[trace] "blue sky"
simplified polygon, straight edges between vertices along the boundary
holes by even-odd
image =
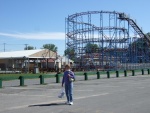
[[[4,42],[5,44],[5,51],[23,50],[25,46],[25,44],[36,47],[38,49],[42,48],[43,44],[55,44],[58,48],[58,54],[63,55],[65,48],[65,18],[69,15],[76,13],[90,11],[102,11],[100,10],[112,11],[125,12],[125,13],[130,15],[131,18],[136,19],[136,20],[138,24],[142,28],[145,33],[150,32],[150,16],[149,12],[150,10],[149,6],[150,2],[149,0],[98,0],[0,0],[0,51],[4,51]]]

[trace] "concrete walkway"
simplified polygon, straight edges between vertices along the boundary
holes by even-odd
[[[125,77],[122,75],[117,79],[114,73],[109,80],[106,75],[101,76],[101,79],[96,79],[96,76],[89,76],[89,80],[85,81],[83,76],[77,76],[77,81],[74,82],[74,105],[72,106],[64,104],[66,100],[66,98],[61,99],[57,98],[59,92],[61,88],[61,83],[55,83],[55,78],[51,79],[45,79],[46,85],[39,85],[39,79],[31,80],[26,80],[25,83],[28,86],[19,87],[19,80],[16,80],[3,82],[4,88],[0,89],[0,113],[149,113],[150,109],[150,97],[149,99],[150,93],[150,75],[142,75],[138,74],[137,76],[131,76]]]

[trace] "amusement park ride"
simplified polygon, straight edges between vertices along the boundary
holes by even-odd
[[[66,50],[68,50],[68,54],[67,52],[69,58],[74,60],[74,68],[81,68],[86,70],[91,69],[117,70],[120,69],[135,69],[146,68],[150,66],[150,53],[149,49],[150,43],[150,37],[144,33],[140,27],[138,26],[136,22],[124,13],[122,13],[114,11],[113,12],[109,11],[87,11],[89,12],[84,12],[78,13],[71,15],[66,18]]]

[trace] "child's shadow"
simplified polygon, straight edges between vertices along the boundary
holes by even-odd
[[[63,105],[67,105],[64,103],[52,103],[48,104],[42,104],[30,105],[27,107],[33,107],[40,106],[38,107],[49,106],[56,106]]]

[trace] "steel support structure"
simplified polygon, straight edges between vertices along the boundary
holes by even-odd
[[[113,12],[109,11],[91,11],[87,12],[84,12],[78,13],[71,15],[66,18],[66,23],[65,28],[66,36],[65,41],[66,39],[66,54],[68,58],[74,60],[74,68],[78,69],[89,70],[98,69],[109,70],[132,69],[137,69],[142,67],[147,68],[148,68],[150,62],[149,49],[150,41],[148,36],[144,34],[142,30],[140,29],[136,23],[136,22],[131,19],[124,13],[122,13],[114,11]]]

